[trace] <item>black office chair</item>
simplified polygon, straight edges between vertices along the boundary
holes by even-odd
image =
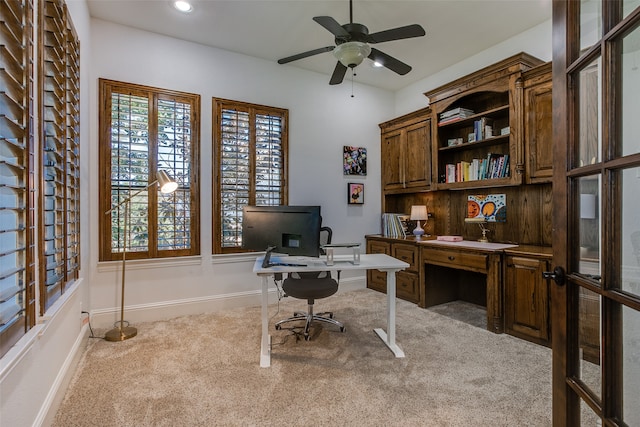
[[[313,321],[325,322],[339,327],[342,333],[346,329],[342,323],[333,318],[333,312],[325,312],[314,314],[313,308],[315,300],[328,297],[336,293],[338,289],[338,282],[331,277],[331,273],[326,271],[311,272],[290,273],[283,283],[282,288],[286,295],[299,299],[306,299],[308,304],[308,312],[295,311],[294,316],[280,321],[275,324],[275,329],[280,330],[284,323],[301,321],[305,321],[304,332],[305,341],[310,339],[309,333],[310,327]],[[331,243],[332,231],[330,227],[322,227],[320,231],[320,244]]]

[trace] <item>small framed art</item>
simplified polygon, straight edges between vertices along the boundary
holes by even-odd
[[[343,167],[344,175],[352,175],[367,176],[367,149],[363,147],[345,146],[343,148]]]
[[[364,204],[364,183],[348,183],[348,204]]]

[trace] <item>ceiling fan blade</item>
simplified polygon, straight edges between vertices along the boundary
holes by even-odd
[[[327,46],[325,47],[316,49],[298,54],[277,60],[278,64],[284,64],[301,59],[325,52],[329,52],[333,50],[336,46]]]
[[[379,32],[368,35],[367,40],[370,43],[378,43],[390,41],[424,36],[426,33],[424,29],[418,24],[411,25],[400,27]]]
[[[407,74],[412,68],[408,65],[378,50],[374,48],[372,48],[368,58],[401,75]]]
[[[342,64],[342,63],[338,61],[335,68],[330,80],[330,85],[336,85],[342,83],[343,80],[347,70],[347,67]]]
[[[327,16],[319,16],[312,19],[329,31],[335,36],[344,39],[349,40],[351,36],[334,18]]]

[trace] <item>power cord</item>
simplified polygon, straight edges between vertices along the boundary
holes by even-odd
[[[81,314],[85,314],[87,315],[88,325],[90,330],[90,334],[89,338],[102,339],[104,339],[104,337],[95,336],[94,332],[91,325],[90,317],[90,313],[86,311],[81,311]]]

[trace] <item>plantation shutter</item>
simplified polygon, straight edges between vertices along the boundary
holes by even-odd
[[[79,277],[80,185],[80,165],[79,146],[80,142],[79,77],[79,42],[71,21],[66,5],[63,0],[48,0],[40,2],[39,25],[40,46],[39,65],[41,72],[39,97],[41,150],[42,191],[40,197],[40,243],[40,301],[42,314],[65,291],[65,287]]]
[[[217,128],[213,131],[216,156],[216,174],[217,184],[213,198],[215,207],[214,230],[214,252],[218,253],[238,251],[242,244],[242,210],[244,206],[251,205],[273,206],[286,204],[286,150],[287,142],[286,121],[288,114],[287,110],[232,101],[214,99]]]
[[[33,5],[31,1],[2,0],[0,4],[0,358],[29,329],[35,324],[35,206],[33,138],[33,62],[34,58],[33,29]]]

